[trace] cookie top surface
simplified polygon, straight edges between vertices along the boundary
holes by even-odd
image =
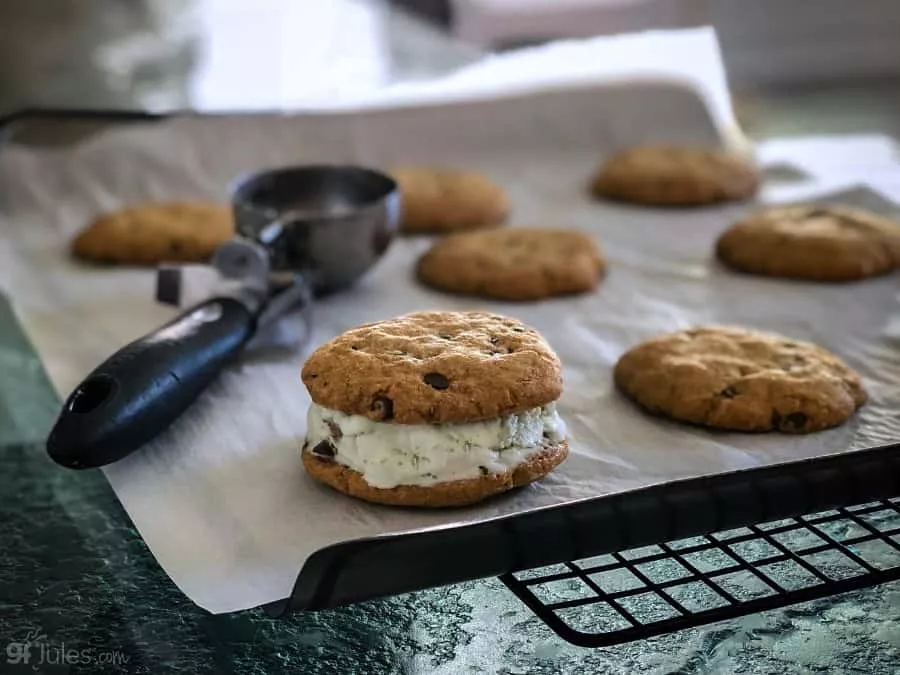
[[[318,348],[303,365],[301,377],[314,403],[345,413],[398,424],[457,423],[500,417],[547,404],[558,399],[562,391],[561,365],[557,356],[539,333],[514,319],[484,312],[431,312],[414,313],[353,328]]]
[[[676,420],[734,431],[780,431],[790,433],[806,433],[839,425],[848,419],[867,399],[859,376],[833,354],[813,344],[789,339],[778,335],[725,326],[710,326],[663,335],[635,346],[621,357],[614,369],[615,383],[622,392],[649,411]]]
[[[154,264],[164,262],[206,262],[218,246],[234,235],[233,217],[229,206],[202,202],[175,201],[169,202],[139,204],[101,215],[91,222],[72,242],[73,255],[91,261],[130,264]]]
[[[418,260],[417,271],[420,280],[433,287],[450,292],[509,300],[532,300],[587,291],[596,287],[605,272],[605,265],[600,248],[591,237],[581,232],[543,228],[517,228],[454,234],[439,240]]]
[[[753,214],[732,226],[721,235],[716,244],[716,254],[723,263],[737,270],[769,276],[826,281],[849,281],[883,274],[900,267],[900,223],[862,209],[840,206],[799,205],[766,209]]]
[[[702,205],[749,198],[755,194],[759,183],[758,172],[752,164],[742,158],[721,150],[669,145],[648,145],[630,148],[613,154],[593,177],[592,190],[596,196],[647,205],[672,206]]]
[[[409,234],[440,234],[499,226],[505,221],[511,208],[509,199],[503,188],[482,173],[451,168],[416,166],[393,168],[390,173],[399,185],[402,201],[401,232]]]

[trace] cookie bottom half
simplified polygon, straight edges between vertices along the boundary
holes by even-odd
[[[478,503],[491,497],[531,483],[547,475],[564,461],[568,455],[568,445],[566,441],[561,441],[530,455],[521,463],[503,472],[493,473],[473,478],[437,483],[426,486],[404,485],[386,489],[373,487],[366,482],[362,474],[332,460],[320,458],[304,449],[301,454],[303,465],[310,476],[344,494],[369,502],[388,505],[433,508],[459,507]]]

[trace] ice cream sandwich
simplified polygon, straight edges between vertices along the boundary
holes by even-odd
[[[306,436],[301,455],[304,467],[311,477],[349,496],[375,503],[420,507],[466,506],[543,478],[565,460],[568,453],[565,425],[556,409],[563,387],[560,360],[540,334],[517,320],[485,312],[430,312],[415,313],[353,328],[318,348],[303,365],[301,376],[311,398]]]

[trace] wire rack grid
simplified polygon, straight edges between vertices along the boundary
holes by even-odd
[[[573,644],[588,647],[609,646],[748,615],[900,579],[900,497],[755,525],[501,576],[502,582],[557,634]]]

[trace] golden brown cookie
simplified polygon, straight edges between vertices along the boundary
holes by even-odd
[[[339,463],[313,455],[305,446],[301,454],[304,467],[313,478],[347,495],[370,502],[389,505],[434,508],[455,507],[469,505],[536,481],[548,474],[566,459],[568,452],[567,442],[563,441],[556,444],[546,444],[543,450],[531,456],[522,463],[504,472],[490,474],[474,478],[438,483],[426,486],[404,485],[386,489],[373,487],[366,482],[362,474]]]
[[[605,273],[605,263],[599,247],[591,237],[580,232],[545,228],[512,228],[450,235],[438,241],[418,260],[417,275],[423,283],[444,291],[515,301],[535,300],[555,296],[586,292],[596,287]]]
[[[399,185],[402,201],[402,216],[399,231],[408,234],[440,234],[499,226],[505,222],[510,210],[510,201],[505,191],[485,175],[472,171],[435,167],[397,167],[389,172]]]
[[[150,265],[166,262],[206,262],[217,247],[232,237],[234,230],[232,213],[227,206],[197,202],[176,201],[135,205],[98,217],[73,240],[72,254],[88,261],[124,264]]]
[[[593,178],[591,189],[597,197],[646,205],[669,206],[695,206],[746,199],[756,194],[759,182],[758,172],[752,164],[734,155],[721,150],[669,145],[644,145],[618,152],[610,157]]]
[[[787,433],[807,433],[841,425],[868,399],[859,376],[833,354],[813,344],[789,339],[778,335],[724,326],[713,326],[680,331],[651,339],[632,348],[621,357],[614,369],[614,382],[624,394],[650,412],[676,420],[727,430],[757,432],[776,430]]]
[[[730,268],[749,273],[787,278],[823,281],[851,281],[888,273],[900,266],[900,223],[861,209],[839,206],[804,205],[771,208],[758,212],[735,224],[721,235],[716,246],[717,257]]]
[[[562,390],[561,366],[558,357],[537,331],[514,319],[484,312],[449,312],[432,311],[415,313],[351,329],[318,348],[307,360],[302,369],[302,380],[316,404],[345,413],[401,424],[458,423],[495,418],[544,405],[559,398]]]

